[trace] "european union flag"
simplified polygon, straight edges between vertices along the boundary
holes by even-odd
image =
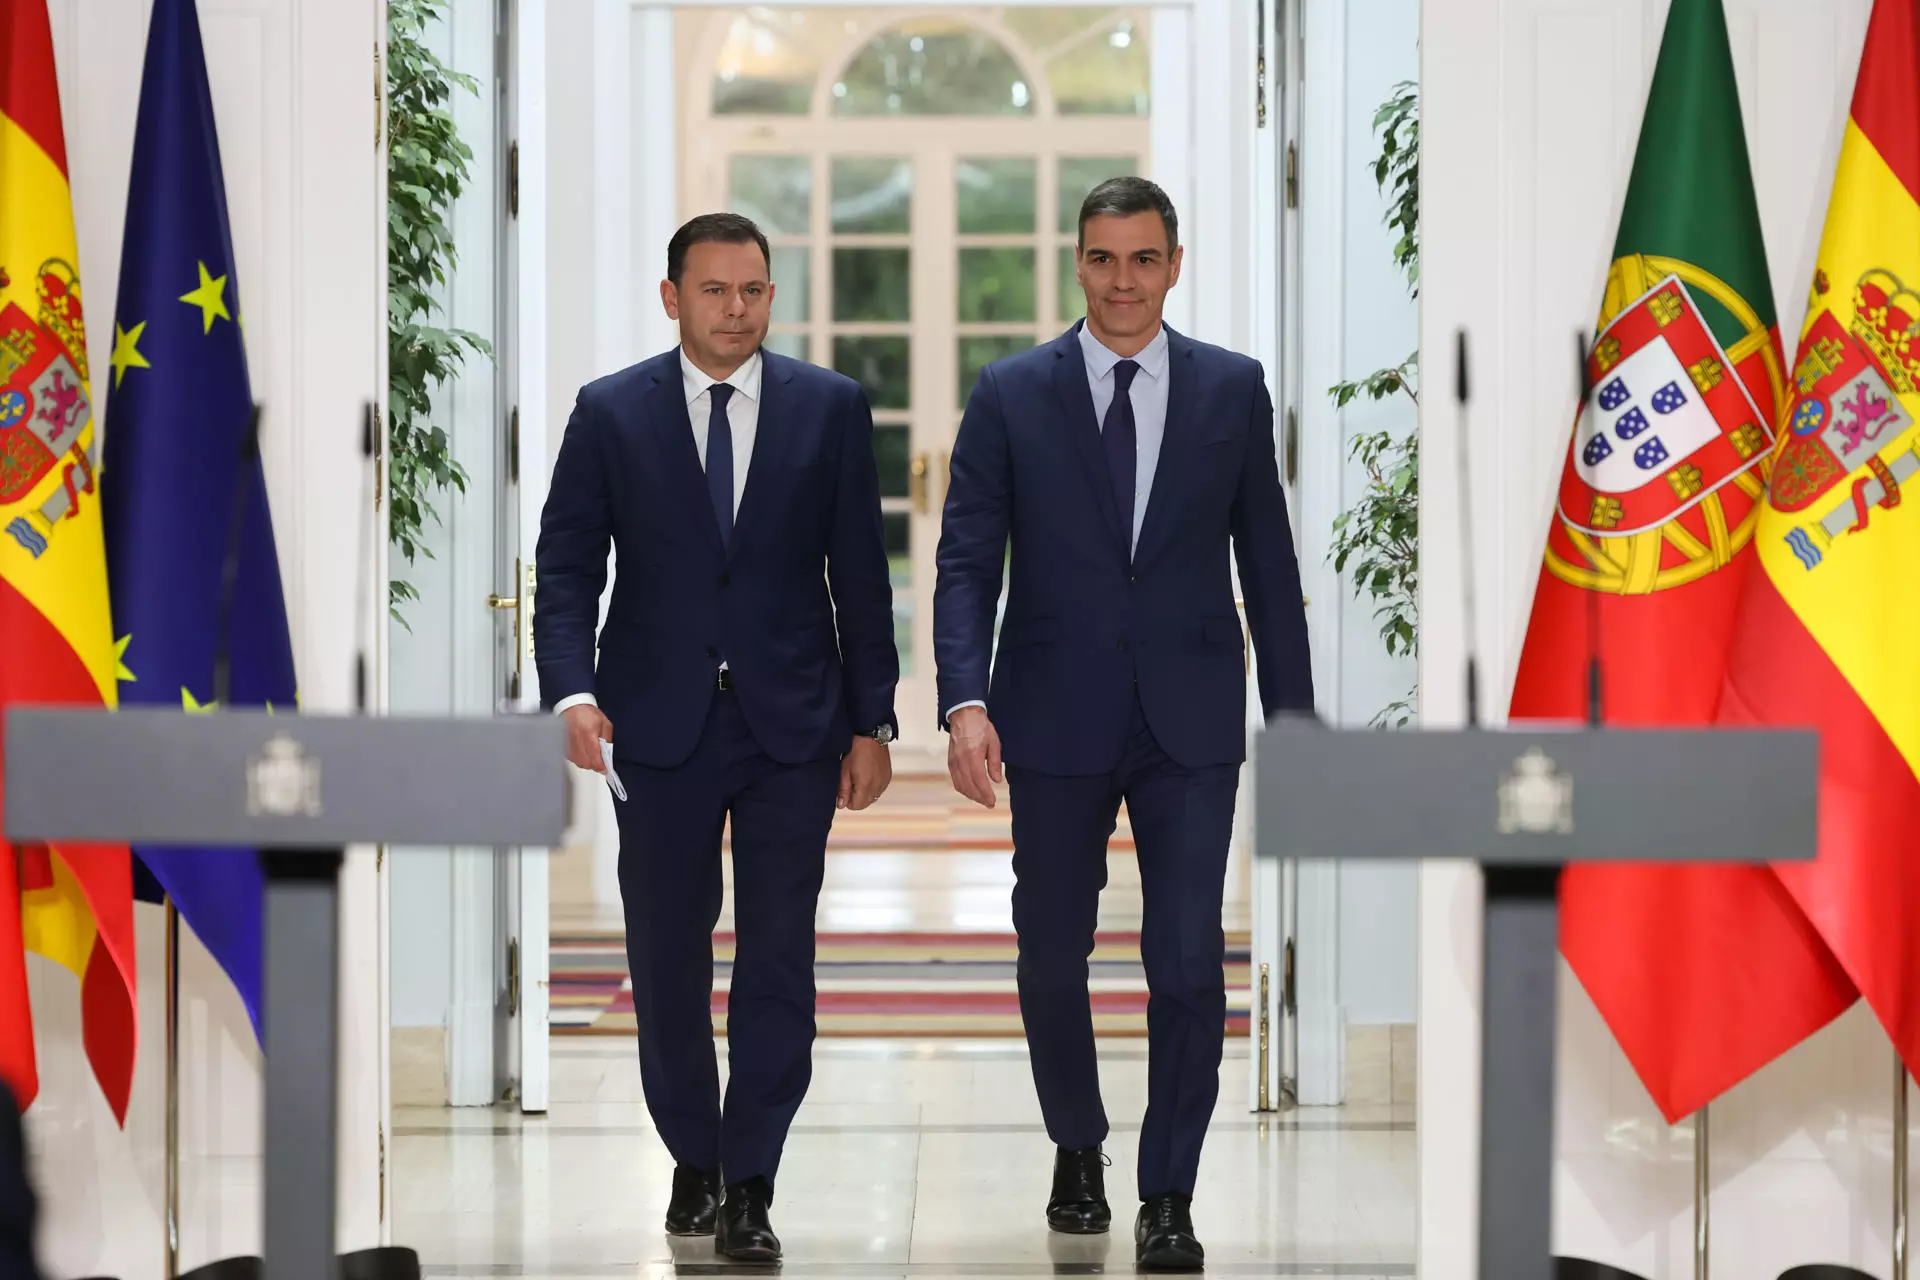
[[[215,669],[225,566],[231,545],[237,554],[228,623],[231,703],[295,711],[297,686],[266,489],[257,451],[246,449],[253,404],[214,114],[194,0],[156,0],[151,16],[136,130],[115,321],[101,483],[112,614],[120,654],[119,701],[216,712]],[[242,852],[136,846],[135,853],[234,982],[259,1033],[260,1020],[263,878],[256,859]],[[237,488],[244,485],[245,521],[236,538],[231,528]]]

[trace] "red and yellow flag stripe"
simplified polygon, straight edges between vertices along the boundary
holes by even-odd
[[[1920,1063],[1920,775],[1920,455],[1920,0],[1876,0],[1858,73],[1769,487],[1756,535],[1763,571],[1748,582],[1721,715],[1731,722],[1817,727],[1821,731],[1820,846],[1816,863],[1780,867],[1778,875],[1891,1034],[1909,1064]]]
[[[116,671],[99,495],[99,430],[89,403],[85,315],[50,26],[45,0],[9,0],[0,6],[0,638],[0,706],[20,702],[116,705]],[[23,1107],[38,1093],[23,951],[33,949],[72,970],[80,980],[84,1042],[96,1077],[117,1117],[124,1123],[136,1046],[131,857],[125,845],[64,844],[56,848],[15,848],[0,839],[0,1069]]]

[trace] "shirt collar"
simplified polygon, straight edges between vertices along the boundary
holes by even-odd
[[[738,393],[757,404],[761,387],[763,364],[761,353],[757,350],[724,381]],[[682,347],[679,356],[686,402],[690,405],[719,380],[713,379],[694,365]]]
[[[1123,358],[1101,343],[1083,322],[1079,334],[1080,344],[1089,372],[1097,378],[1104,379],[1110,376],[1115,365]],[[1143,350],[1132,358],[1144,373],[1157,380],[1165,374],[1169,357],[1168,332],[1163,324]]]

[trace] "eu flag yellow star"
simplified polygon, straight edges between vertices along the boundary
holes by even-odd
[[[201,714],[215,712],[218,708],[218,701],[211,700],[204,704],[200,703],[186,687],[182,686],[181,691],[184,710],[189,713],[197,713]]]
[[[137,682],[137,677],[125,663],[125,655],[131,640],[131,634],[117,639],[115,650],[116,674],[116,682]]]
[[[146,325],[144,321],[137,324],[129,331],[115,324],[115,344],[110,360],[114,373],[114,381],[117,388],[127,368],[151,368],[149,362],[136,348]]]
[[[203,318],[203,334],[209,332],[216,317],[232,320],[224,301],[224,292],[227,276],[212,277],[204,262],[198,262],[199,286],[178,300],[200,307]]]

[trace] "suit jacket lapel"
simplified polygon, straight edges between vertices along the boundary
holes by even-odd
[[[1170,510],[1178,505],[1179,486],[1183,483],[1192,450],[1191,413],[1197,394],[1193,343],[1167,325],[1168,349],[1168,397],[1162,440],[1135,556],[1136,561],[1146,558],[1172,517]]]
[[[793,431],[780,429],[776,416],[786,409],[785,397],[794,374],[792,362],[763,348],[757,425],[745,483],[735,517],[733,537],[728,549],[730,556],[754,526],[760,511],[772,501],[772,488],[785,470],[786,455],[792,444]]]
[[[1113,484],[1101,438],[1101,425],[1095,415],[1085,360],[1079,346],[1079,322],[1055,342],[1054,387],[1062,402],[1066,434],[1072,448],[1079,456],[1085,477],[1092,487],[1094,500],[1108,525],[1110,534],[1124,554],[1128,548],[1131,519],[1123,526],[1113,493]]]
[[[706,485],[706,479],[694,438],[676,351],[661,359],[653,371],[653,385],[648,392],[645,419],[652,446],[661,462],[663,497],[683,508],[683,518],[704,532],[699,535],[717,557],[722,551],[718,529]]]

